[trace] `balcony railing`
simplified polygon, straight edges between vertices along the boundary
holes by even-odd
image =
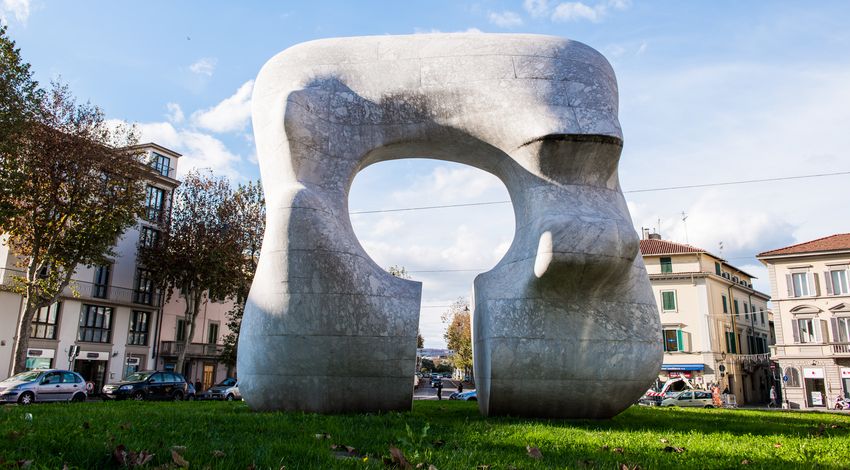
[[[772,346],[772,356],[798,356],[829,357],[833,356],[842,357],[850,357],[850,342],[833,342],[831,343],[807,343],[778,345]]]
[[[187,356],[192,357],[216,357],[220,356],[223,350],[223,346],[217,344],[195,343],[190,343],[188,346]],[[161,341],[160,346],[160,354],[166,356],[178,356],[183,350],[185,344],[181,341]]]
[[[140,293],[132,289],[117,286],[97,284],[89,282],[71,280],[71,284],[62,291],[62,297],[103,302],[109,302],[157,307],[161,305],[162,297],[160,292],[146,293]],[[21,270],[5,268],[0,268],[0,286],[11,288],[14,283],[13,276],[24,277],[26,273]]]

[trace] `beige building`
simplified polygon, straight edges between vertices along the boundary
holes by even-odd
[[[773,309],[776,314],[776,331],[777,343],[772,350],[772,359],[778,362],[782,371],[784,395],[791,408],[832,408],[837,396],[850,397],[850,288],[850,233],[835,235],[759,254],[757,258],[768,267],[773,297]]]
[[[770,387],[774,384],[768,359],[768,347],[771,342],[771,317],[766,305],[770,297],[752,288],[753,276],[703,249],[662,239],[656,234],[646,234],[640,242],[640,248],[659,310],[663,332],[664,358],[659,380],[663,382],[675,377],[684,377],[703,389],[715,383],[733,393],[739,403],[763,403],[768,400]]]
[[[179,154],[156,144],[151,143],[138,146],[145,152],[152,170],[146,189],[146,216],[119,238],[114,250],[115,255],[109,264],[90,268],[79,266],[72,279],[74,289],[67,288],[58,302],[38,313],[33,321],[27,355],[27,368],[68,368],[79,372],[98,392],[103,384],[119,380],[134,370],[174,367],[167,361],[178,333],[172,316],[181,309],[179,296],[163,307],[164,297],[154,289],[150,273],[137,263],[137,252],[158,241],[170,209],[171,194],[180,183],[175,177]],[[13,276],[24,274],[16,265],[16,257],[0,238],[0,361],[0,379],[10,376],[16,329],[22,312],[23,298],[9,291]],[[214,347],[204,343],[203,354],[220,347],[221,339],[227,333],[224,316],[230,305],[212,304],[204,308],[204,328],[199,328],[195,338],[199,343],[213,341]],[[225,377],[226,367],[214,367],[212,377],[206,377],[209,371],[204,362],[186,374],[187,380],[208,382]],[[78,346],[79,352],[75,358],[68,355],[72,345]],[[210,355],[205,354],[199,359],[208,360]]]

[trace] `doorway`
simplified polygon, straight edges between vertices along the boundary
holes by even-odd
[[[215,364],[209,363],[204,363],[203,367],[202,382],[203,389],[206,390],[214,385],[215,375]]]
[[[810,407],[826,407],[826,398],[825,383],[824,379],[818,378],[813,379],[807,378],[805,381],[805,385],[807,405]]]
[[[93,383],[93,387],[90,393],[91,395],[99,394],[106,382],[107,361],[77,359],[74,364],[74,371],[80,374],[86,382],[90,382]]]

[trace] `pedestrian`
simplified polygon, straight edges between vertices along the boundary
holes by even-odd
[[[457,388],[457,393],[459,394],[463,392],[463,382],[459,380]]]
[[[439,380],[436,384],[437,394],[438,400],[442,400],[442,390],[443,386],[442,384],[442,380]]]
[[[777,401],[776,403],[777,395],[775,385],[772,385],[769,394],[770,401],[769,406],[770,408],[778,406]]]

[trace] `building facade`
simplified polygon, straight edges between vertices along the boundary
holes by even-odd
[[[116,381],[137,370],[161,368],[174,337],[171,331],[162,327],[168,323],[168,316],[178,308],[178,295],[165,305],[163,295],[154,288],[151,273],[138,263],[138,253],[159,241],[170,211],[171,194],[180,184],[175,175],[180,154],[153,143],[140,145],[152,170],[146,184],[144,217],[119,237],[114,248],[114,256],[107,265],[91,267],[79,266],[58,302],[38,312],[33,321],[27,353],[27,368],[66,368],[79,372],[96,392],[106,383]],[[13,277],[23,275],[21,268],[16,266],[17,258],[0,238],[0,326],[0,380],[11,375],[16,330],[23,310],[23,298],[9,290]],[[229,306],[217,304],[210,309],[210,318],[216,315],[223,318]],[[220,344],[226,329],[219,329],[215,344]],[[226,369],[220,366],[221,372],[216,378],[223,378]]]
[[[772,359],[778,362],[781,368],[784,393],[787,405],[792,408],[832,408],[837,397],[850,398],[850,288],[850,233],[835,235],[761,253],[756,257],[768,267],[773,297],[773,309],[776,315],[776,344],[772,351]]]
[[[776,383],[768,360],[769,346],[771,342],[771,314],[767,307],[769,296],[752,288],[753,276],[730,264],[723,259],[700,248],[661,239],[658,234],[645,234],[639,245],[658,307],[663,331],[664,355],[659,381],[664,382],[677,377],[686,377],[697,387],[706,388],[715,384],[735,395],[738,403],[764,403],[768,401],[770,387]]]

